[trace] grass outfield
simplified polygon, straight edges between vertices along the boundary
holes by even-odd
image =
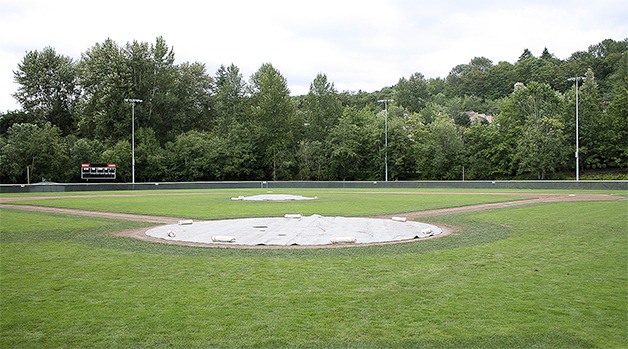
[[[628,201],[541,204],[431,218],[430,222],[441,222],[461,227],[464,232],[428,241],[405,244],[338,249],[284,250],[209,249],[157,244],[112,236],[110,232],[146,226],[140,223],[0,209],[0,348],[62,347],[67,348],[199,348],[379,348],[383,347],[490,348],[620,348],[628,346]],[[348,197],[356,211],[367,205],[363,194]],[[441,205],[458,206],[460,197],[445,194]],[[395,195],[381,195],[385,202],[397,200]],[[289,207],[293,203],[266,203],[270,206]]]

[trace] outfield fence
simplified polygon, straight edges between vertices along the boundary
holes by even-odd
[[[70,192],[93,191],[155,190],[192,189],[235,189],[258,188],[266,189],[279,188],[391,188],[409,188],[472,189],[548,189],[552,190],[561,189],[584,190],[628,190],[628,181],[606,181],[602,180],[576,181],[569,181],[387,181],[252,181],[226,181],[204,182],[165,182],[129,183],[47,183],[25,184],[0,184],[0,193]]]

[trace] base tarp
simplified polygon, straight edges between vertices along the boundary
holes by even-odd
[[[297,214],[287,214],[283,217],[265,218],[251,218],[196,222],[182,221],[178,224],[165,225],[151,229],[145,233],[149,236],[166,240],[228,245],[244,245],[248,246],[265,245],[285,246],[296,245],[306,246],[313,245],[325,245],[347,243],[363,244],[391,242],[425,238],[441,234],[443,230],[436,226],[419,222],[408,221],[402,217],[394,217],[390,219],[338,217],[326,217],[318,215],[304,216]]]
[[[238,201],[298,201],[317,200],[319,197],[306,197],[298,195],[278,194],[268,194],[266,195],[242,196],[231,198],[231,200]]]

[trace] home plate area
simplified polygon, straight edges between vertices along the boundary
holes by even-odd
[[[195,222],[191,220],[183,220],[178,223],[157,227],[149,230],[145,233],[151,237],[174,241],[202,243],[219,245],[270,246],[315,246],[345,244],[365,244],[401,241],[426,238],[441,234],[442,230],[436,226],[419,222],[409,221],[404,217],[394,217],[390,219],[345,217],[326,217],[319,215],[304,216],[300,214],[287,214],[283,217],[263,218],[250,218]]]

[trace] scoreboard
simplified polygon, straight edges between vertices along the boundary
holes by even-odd
[[[116,179],[116,164],[99,164],[81,163],[81,179],[89,180],[90,179]]]

